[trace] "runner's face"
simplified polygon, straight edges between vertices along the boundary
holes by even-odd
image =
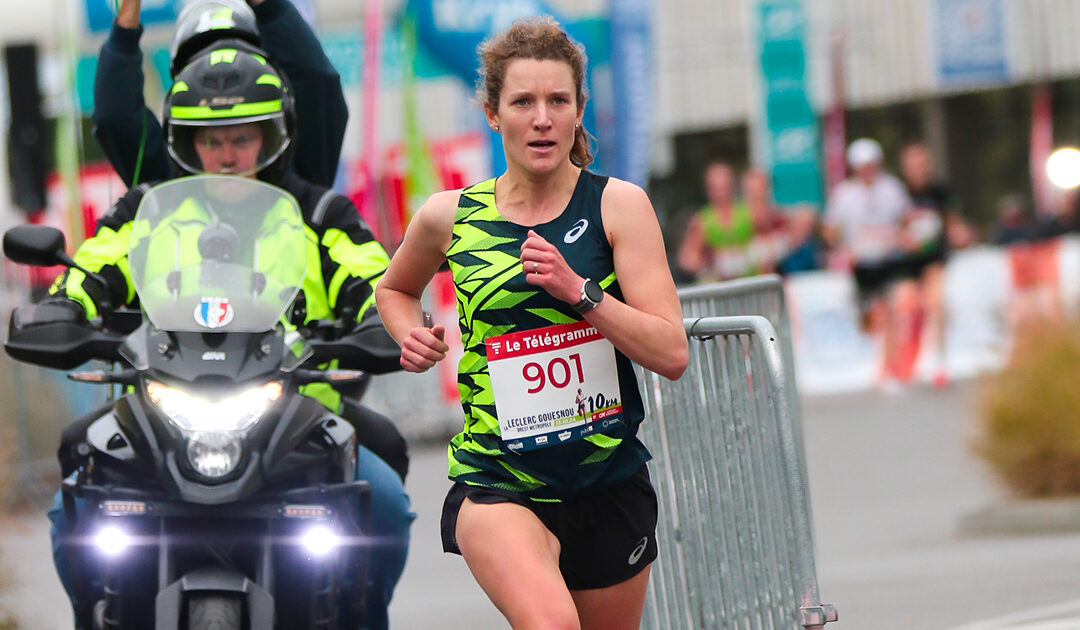
[[[731,168],[725,165],[714,164],[708,167],[705,174],[705,185],[706,195],[710,203],[715,206],[726,206],[731,202],[734,196],[734,174]]]
[[[929,181],[932,168],[932,162],[929,152],[920,146],[916,145],[908,147],[902,155],[901,166],[905,179],[914,186],[919,187],[926,185]]]
[[[854,169],[855,176],[867,185],[871,185],[876,179],[881,169],[879,162],[868,162]]]
[[[573,146],[576,127],[581,121],[582,112],[575,99],[576,87],[570,65],[564,61],[517,58],[507,64],[497,113],[485,108],[490,124],[502,134],[507,161],[534,172],[549,172],[565,163]]]
[[[196,152],[206,173],[225,174],[239,174],[254,177],[259,154],[263,143],[262,129],[256,122],[238,125],[201,129],[196,132],[194,139]]]

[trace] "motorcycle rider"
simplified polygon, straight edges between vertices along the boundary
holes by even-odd
[[[277,70],[258,54],[229,47],[206,50],[178,74],[165,102],[164,123],[167,148],[177,174],[214,173],[253,177],[281,187],[297,198],[308,233],[308,267],[297,308],[293,309],[294,324],[329,319],[357,321],[374,314],[374,288],[388,265],[388,257],[347,198],[309,183],[286,169],[293,141],[294,118],[292,96]],[[136,209],[148,186],[144,184],[126,193],[99,221],[95,235],[83,243],[73,257],[77,263],[105,279],[107,291],[76,269],[69,269],[54,283],[49,300],[35,308],[48,308],[50,320],[82,321],[99,315],[99,304],[125,305],[136,299],[127,264],[128,240]],[[388,628],[387,605],[405,564],[412,513],[400,476],[369,449],[359,446],[358,475],[370,483],[371,531],[373,541],[363,615],[368,629]],[[56,507],[48,514],[53,523],[54,561],[78,615],[93,606],[94,594],[89,594],[86,580],[75,580],[62,547],[70,542],[71,523],[66,523],[58,494]],[[312,384],[301,390],[336,412],[342,402],[339,394],[324,384]]]
[[[192,60],[210,48],[236,47],[269,59],[294,95],[296,129],[290,149],[294,158],[285,166],[313,184],[330,187],[335,177],[348,114],[338,75],[306,22],[289,0],[194,0],[181,11],[170,48],[170,72],[173,77]],[[112,30],[101,47],[95,79],[94,134],[118,175],[129,185],[167,179],[174,175],[158,120],[146,107],[143,98],[142,56],[137,45],[142,29],[139,23],[141,0],[121,0]],[[364,387],[361,383],[342,402],[346,415],[356,428],[358,441],[391,465],[404,481],[409,463],[407,443],[390,419],[358,403]]]

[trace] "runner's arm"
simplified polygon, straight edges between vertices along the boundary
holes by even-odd
[[[597,307],[586,313],[586,319],[629,358],[643,367],[673,380],[681,376],[688,362],[688,345],[682,318],[681,308],[667,261],[662,234],[654,209],[645,192],[634,184],[611,178],[602,198],[602,216],[613,250],[615,270],[625,302],[606,297]]]
[[[699,215],[694,215],[688,223],[686,231],[677,251],[676,262],[680,269],[687,273],[696,275],[704,271],[707,266],[706,244],[704,237],[704,230]]]
[[[443,341],[444,326],[425,327],[420,299],[424,290],[445,259],[450,245],[456,202],[460,194],[460,190],[441,192],[431,196],[417,211],[410,222],[403,241],[391,260],[389,267],[376,289],[376,304],[385,327],[402,349],[401,366],[408,371],[423,372],[445,357],[448,347]]]
[[[602,335],[635,363],[674,380],[680,377],[688,362],[688,347],[678,298],[665,253],[661,231],[652,206],[645,192],[633,184],[611,178],[603,193],[601,210],[607,238],[613,249],[615,273],[625,301],[619,301],[609,294],[584,316]],[[529,273],[535,261],[542,273],[526,275],[527,282],[541,287],[554,297],[570,304],[579,302],[583,278],[571,269],[555,247],[531,230],[522,248],[523,269]]]

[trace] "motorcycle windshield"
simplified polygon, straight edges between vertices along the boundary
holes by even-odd
[[[204,332],[263,332],[274,328],[299,291],[306,273],[307,247],[304,225],[297,201],[284,190],[254,179],[235,176],[207,175],[180,178],[151,188],[144,196],[131,227],[128,261],[133,282],[144,312],[153,325],[162,330]]]

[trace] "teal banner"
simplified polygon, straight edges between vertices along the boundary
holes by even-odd
[[[87,27],[91,32],[109,31],[116,16],[117,7],[119,3],[114,0],[85,0]],[[145,0],[141,3],[140,20],[143,25],[173,22],[175,21],[181,4],[180,0]]]
[[[653,70],[653,45],[651,17],[653,12],[653,0],[609,0],[611,63],[612,79],[610,83],[614,92],[610,100],[614,106],[614,175],[643,187],[647,187],[650,165],[652,132],[651,125],[651,106],[654,93]],[[594,57],[589,50],[590,61]]]
[[[807,203],[819,206],[823,203],[822,165],[820,131],[808,97],[806,58],[806,19],[803,0],[758,0],[757,38],[763,94],[765,154],[771,171],[776,202],[781,205]]]

